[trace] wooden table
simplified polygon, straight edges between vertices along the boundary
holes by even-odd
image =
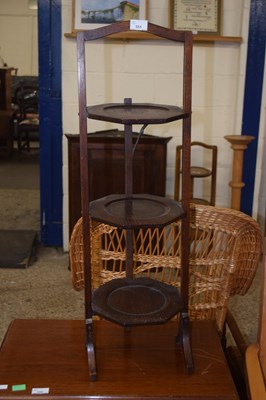
[[[198,322],[192,324],[192,346],[196,373],[190,375],[186,374],[182,351],[175,348],[176,323],[172,322],[163,325],[139,327],[126,331],[121,327],[105,321],[97,321],[94,328],[98,374],[98,382],[89,382],[87,359],[85,349],[85,330],[83,321],[75,320],[15,320],[9,327],[0,351],[0,385],[8,385],[8,389],[0,390],[0,399],[19,399],[28,400],[33,398],[43,400],[80,399],[187,399],[239,399],[225,360],[218,336],[211,322]],[[32,395],[32,388],[49,388],[49,394]],[[26,384],[26,390],[12,391],[12,385]]]

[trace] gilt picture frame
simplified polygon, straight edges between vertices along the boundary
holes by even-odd
[[[73,33],[79,30],[85,30],[92,29],[112,23],[122,20],[137,19],[144,20],[148,18],[148,4],[149,0],[134,0],[130,1],[114,0],[72,0],[72,31]]]
[[[222,0],[169,0],[169,24],[172,29],[181,30],[191,30],[194,34],[209,35],[221,35],[221,26],[222,4]]]

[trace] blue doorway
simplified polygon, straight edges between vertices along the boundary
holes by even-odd
[[[62,200],[63,196],[62,189],[62,112],[61,67],[61,0],[38,0],[38,37],[39,59],[39,97],[40,119],[40,188],[41,202],[40,206],[41,224],[41,242],[47,246],[62,246],[63,242]]]
[[[255,187],[256,164],[258,143],[260,123],[260,118],[262,95],[265,60],[266,19],[266,4],[265,0],[251,0],[250,9],[249,31],[245,86],[243,113],[242,124],[242,134],[254,136],[255,140],[249,144],[247,149],[244,154],[243,175],[243,181],[245,185],[242,190],[241,195],[241,210],[247,214],[252,215],[254,187]]]

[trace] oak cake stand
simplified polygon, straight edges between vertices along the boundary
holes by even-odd
[[[180,314],[178,334],[176,340],[177,344],[183,345],[186,367],[188,372],[193,372],[193,362],[190,345],[188,313],[189,219],[190,181],[189,171],[190,166],[191,98],[192,50],[192,32],[179,32],[148,23],[148,33],[178,42],[182,42],[184,46],[183,103],[182,109],[176,106],[144,103],[133,103],[131,98],[126,98],[123,103],[113,103],[86,107],[85,54],[85,42],[129,30],[131,22],[125,21],[90,31],[82,32],[77,32],[80,141],[81,187],[83,225],[83,239],[86,323],[87,335],[87,349],[90,379],[97,380],[97,374],[93,337],[93,316],[97,315],[125,327],[140,325],[165,323],[175,315]],[[184,178],[182,204],[174,200],[147,194],[133,194],[132,189],[132,163],[135,147],[148,124],[164,124],[177,120],[183,120],[183,132],[184,160],[183,164]],[[121,195],[112,195],[92,201],[89,196],[89,178],[87,156],[87,119],[91,119],[110,122],[124,125],[125,169],[125,193]],[[134,229],[142,228],[163,227],[182,218],[182,234],[181,238],[182,254],[181,291],[172,286],[150,278],[134,278],[133,257],[134,250],[133,239]],[[91,250],[90,227],[91,220],[121,228],[126,230],[126,245],[125,278],[114,279],[100,286],[92,292],[91,285]],[[133,148],[132,139],[133,125],[142,125],[137,141]]]

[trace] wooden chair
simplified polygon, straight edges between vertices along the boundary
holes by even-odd
[[[196,203],[210,205],[215,206],[216,190],[217,161],[217,146],[204,143],[202,142],[194,141],[191,142],[192,162],[193,164],[193,153],[198,152],[205,158],[209,155],[210,163],[210,167],[207,168],[206,165],[197,166],[192,164],[190,168],[191,182],[191,202]],[[197,178],[210,178],[210,196],[208,201],[202,198],[195,198],[194,193],[194,180]],[[180,191],[182,171],[182,146],[180,145],[176,147],[175,179],[175,199],[180,201]]]
[[[190,221],[190,256],[189,279],[189,313],[192,320],[210,319],[214,321],[219,332],[222,337],[227,311],[228,301],[231,296],[237,294],[245,295],[251,284],[257,269],[261,252],[261,232],[257,223],[250,217],[239,211],[196,204],[191,204]],[[180,224],[176,223],[161,229],[139,229],[134,235],[134,273],[139,276],[152,277],[176,287],[180,287],[180,257],[181,253]],[[105,224],[98,223],[94,221],[91,228],[92,269],[92,287],[96,288],[103,283],[112,279],[125,276],[125,231]],[[76,224],[71,236],[70,245],[70,261],[73,285],[76,290],[81,290],[84,286],[84,260],[82,222],[82,217]]]
[[[18,152],[20,155],[23,149],[30,151],[30,144],[32,141],[37,142],[39,141],[39,93],[38,84],[32,83],[26,83],[22,80],[21,80],[18,87],[15,91],[14,98],[15,104],[18,108],[14,122],[14,135],[17,140]]]
[[[262,400],[266,399],[266,388],[265,384],[266,372],[266,257],[264,251],[263,268],[263,278],[261,290],[261,298],[260,315],[258,335],[257,339],[257,343],[250,344],[246,351],[246,364],[247,378],[250,396],[251,400]],[[266,240],[263,245],[266,252]]]

